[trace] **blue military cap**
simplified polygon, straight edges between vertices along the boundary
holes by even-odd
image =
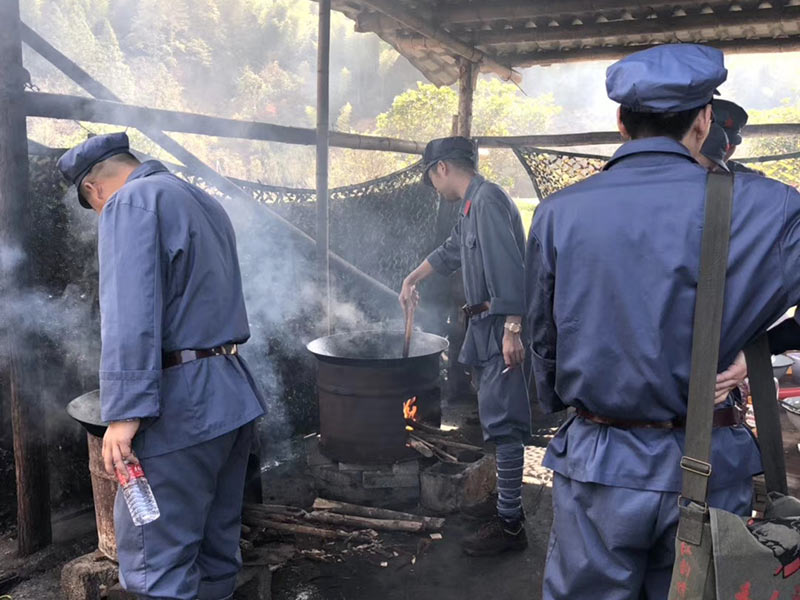
[[[693,109],[710,103],[717,87],[727,79],[723,53],[715,48],[693,44],[665,44],[634,53],[611,65],[606,72],[606,87],[609,98],[633,111],[658,113],[677,112]]]
[[[64,177],[78,188],[78,196],[80,204],[85,208],[92,208],[83,197],[80,191],[80,184],[89,172],[96,164],[117,154],[130,153],[129,140],[125,132],[118,132],[109,134],[94,136],[64,153],[58,161],[57,166]]]
[[[721,99],[717,99],[712,103],[713,109],[714,119],[724,130],[732,145],[737,146],[742,143],[741,131],[748,121],[748,114],[743,108],[733,102]]]
[[[701,149],[701,153],[723,170],[728,171],[729,169],[725,161],[725,157],[728,146],[728,138],[723,128],[716,123],[712,123],[709,133]]]
[[[458,136],[443,138],[433,140],[428,143],[424,151],[423,160],[424,167],[423,180],[426,185],[433,186],[428,174],[431,167],[441,161],[451,159],[459,159],[469,161],[477,168],[477,146],[475,142],[464,137]]]

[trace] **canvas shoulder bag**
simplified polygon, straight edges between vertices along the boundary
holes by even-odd
[[[719,353],[733,196],[733,175],[725,173],[709,173],[707,181],[704,224],[694,322],[685,447],[681,463],[683,483],[679,500],[680,518],[676,540],[676,554],[669,594],[669,600],[794,600],[800,597],[800,501],[788,495],[778,406],[766,333],[744,349],[747,363],[768,494],[768,501],[763,520],[747,518],[707,506],[708,486],[712,470],[710,463],[715,384]]]

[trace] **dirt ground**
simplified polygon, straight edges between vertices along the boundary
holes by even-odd
[[[531,446],[526,449],[525,483],[523,492],[529,548],[525,551],[488,558],[469,558],[461,552],[460,543],[478,524],[462,515],[448,516],[441,540],[432,540],[428,534],[382,534],[383,545],[392,557],[350,555],[341,562],[322,562],[303,557],[294,559],[272,574],[271,592],[273,600],[503,600],[536,599],[540,597],[541,580],[552,514],[550,488],[551,474],[541,466],[542,448]],[[26,560],[15,559],[16,540],[7,536],[0,541],[0,597],[7,593],[12,600],[45,600],[61,598],[59,587],[61,566],[71,559],[94,550],[97,542],[93,514],[90,509],[68,515],[57,515],[54,521],[55,545]],[[266,450],[269,457],[263,464],[264,501],[309,506],[315,496],[312,481],[305,466],[302,440],[299,438]],[[480,432],[472,402],[446,407],[446,424],[459,427],[473,441],[480,442]]]
[[[71,560],[97,548],[97,541],[94,514],[90,506],[86,509],[68,514],[54,515],[53,526],[54,544],[50,547],[24,559],[16,557],[16,539],[7,535],[0,540],[0,594],[8,594],[12,600],[48,600],[61,598],[59,584],[62,565]]]
[[[275,573],[272,584],[273,600],[529,600],[540,598],[540,589],[551,516],[550,488],[540,485],[524,485],[523,495],[527,516],[526,528],[530,545],[526,551],[485,558],[472,558],[461,553],[460,542],[475,526],[475,522],[461,517],[449,517],[441,540],[431,542],[424,553],[417,554],[418,545],[424,539],[416,536],[396,536],[385,546],[398,552],[398,557],[387,561],[389,566],[381,567],[381,559],[350,559],[346,562],[333,564],[312,562],[305,560],[293,563]],[[410,556],[418,554],[415,564],[411,564]]]

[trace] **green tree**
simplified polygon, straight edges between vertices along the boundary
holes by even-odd
[[[772,136],[756,138],[745,141],[745,147],[738,153],[744,156],[766,156],[800,152],[800,136]],[[785,99],[780,107],[772,109],[751,111],[749,122],[762,124],[775,123],[800,123],[800,103],[792,104],[789,99]],[[800,186],[800,158],[760,163],[751,166],[763,171],[768,176],[782,181],[795,187]]]
[[[512,84],[493,78],[480,78],[475,90],[473,113],[473,135],[521,135],[542,132],[560,111],[551,94],[533,98],[526,96]],[[423,141],[450,135],[452,128],[452,116],[458,112],[458,94],[452,87],[438,88],[432,84],[418,83],[417,88],[404,92],[396,97],[390,109],[377,117],[375,132],[380,135]],[[481,159],[481,172],[517,194],[529,188],[525,173],[511,150],[493,150]],[[397,163],[397,158],[386,158],[387,166]]]

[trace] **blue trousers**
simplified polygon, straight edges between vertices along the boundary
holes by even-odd
[[[608,486],[575,481],[556,473],[553,486],[553,521],[543,583],[543,600],[667,600],[674,556],[674,549],[679,513],[677,503],[678,494]],[[752,482],[749,478],[735,485],[710,492],[709,505],[745,516],[750,516],[752,501]]]
[[[519,366],[503,374],[506,367],[502,354],[493,357],[485,366],[473,367],[478,389],[479,416],[485,441],[512,440],[527,440],[531,432],[531,412],[527,384],[523,367]]]
[[[161,512],[158,519],[141,527],[134,526],[122,494],[118,492],[114,510],[121,584],[128,591],[136,594],[144,600],[224,600],[233,596],[236,576],[242,566],[239,545],[241,530],[241,512],[247,462],[253,434],[253,423],[213,439],[175,452],[140,460]]]

